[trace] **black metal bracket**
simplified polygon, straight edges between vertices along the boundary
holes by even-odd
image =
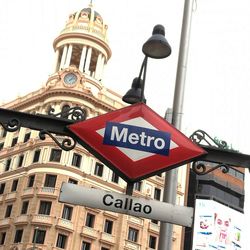
[[[228,144],[224,141],[215,140],[204,131],[202,130],[196,130],[190,137],[190,139],[204,149],[208,153],[202,156],[196,161],[192,162],[192,168],[195,173],[199,175],[204,175],[209,173],[217,169],[221,169],[222,173],[228,173],[230,168],[241,167],[250,169],[250,155],[243,154],[236,151],[228,149]],[[213,166],[208,167],[204,162],[217,163],[217,165],[209,164]]]
[[[74,148],[76,144],[76,140],[72,138],[71,133],[67,130],[67,126],[76,122],[86,119],[86,111],[78,107],[73,107],[75,108],[70,108],[65,111],[61,113],[53,114],[54,110],[52,109],[49,110],[49,115],[37,114],[33,114],[5,109],[0,108],[0,123],[5,130],[9,132],[14,132],[18,130],[22,127],[30,128],[30,129],[39,131],[39,138],[45,141],[46,135],[50,136],[58,146],[64,150],[68,151]],[[55,135],[60,136],[65,138],[58,139]],[[62,117],[69,117],[67,118],[60,118]]]
[[[86,119],[86,111],[78,107],[73,108],[69,108],[60,113],[54,114],[55,110],[52,108],[49,110],[48,115],[40,114],[32,114],[0,108],[0,123],[5,130],[11,132],[17,131],[22,127],[24,127],[39,131],[39,139],[44,140],[47,134],[57,145],[64,150],[68,151],[73,149],[78,141],[78,138],[71,133],[67,128],[67,126],[79,121]],[[204,131],[202,130],[197,130],[189,137],[192,141],[204,149],[207,153],[196,160],[192,165],[193,169],[197,174],[202,175],[209,173],[220,168],[223,173],[227,173],[231,167],[241,167],[250,169],[250,155],[242,154],[234,150],[229,150],[226,142],[224,141],[215,140]],[[214,166],[214,165],[207,170],[207,165],[201,162],[208,162],[217,163],[218,165]],[[126,193],[130,195],[133,186],[132,184],[128,183]],[[55,137],[60,135],[60,138]]]

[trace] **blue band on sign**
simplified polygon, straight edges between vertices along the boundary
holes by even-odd
[[[112,122],[107,122],[106,124],[103,142],[103,144],[111,145],[120,147],[133,149],[141,151],[149,152],[162,155],[169,155],[169,150],[171,137],[171,133],[146,128],[124,124]]]

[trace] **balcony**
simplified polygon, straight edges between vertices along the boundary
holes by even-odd
[[[10,227],[11,222],[11,218],[3,218],[5,219],[1,219],[0,222],[0,228],[6,227]]]
[[[14,249],[19,250],[24,249],[24,244],[22,243],[12,243],[11,245],[10,243],[10,247],[9,245],[10,249]],[[0,249],[1,250],[1,247]]]
[[[71,221],[61,218],[58,218],[57,224],[56,227],[58,227],[68,231],[72,232],[74,231],[73,224]]]
[[[29,187],[24,189],[22,194],[21,195],[21,196],[26,198],[27,197],[33,197],[35,193],[35,189],[33,187]]]
[[[17,193],[15,192],[10,192],[12,193],[7,193],[5,198],[6,199],[4,200],[9,202],[10,201],[14,201],[17,197]]]
[[[30,216],[25,214],[21,215],[15,218],[14,221],[15,224],[28,224],[29,222],[29,220]]]
[[[149,230],[155,232],[157,232],[158,233],[160,229],[160,222],[156,223],[158,224],[150,222],[149,225]]]
[[[96,239],[97,239],[99,234],[98,231],[93,228],[87,227],[83,227],[82,230],[81,234],[79,235],[84,236],[85,236],[89,238]]]
[[[115,244],[115,237],[113,235],[103,232],[102,231],[100,241],[111,244]]]
[[[45,245],[41,244],[35,244],[35,248],[36,246],[35,250],[46,250],[49,248]],[[33,243],[28,243],[25,249],[28,250],[33,250],[34,249],[33,246],[34,246]]]
[[[37,195],[39,196],[51,198],[57,199],[59,195],[59,190],[53,187],[41,187],[40,189],[39,187],[38,193]]]
[[[42,224],[48,226],[52,226],[54,221],[54,217],[53,217],[49,215],[37,214],[39,215],[32,215],[31,223],[34,224]]]
[[[141,246],[137,243],[126,240],[125,241],[125,248],[123,249],[136,250],[140,250],[141,248]]]
[[[134,223],[134,224],[143,225],[144,220],[138,217],[128,216],[128,221]]]

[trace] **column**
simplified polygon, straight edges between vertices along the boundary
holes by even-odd
[[[105,59],[104,54],[101,59],[102,59],[101,62],[100,67],[101,65],[99,75],[99,79],[97,80],[101,80],[103,76],[104,67],[105,65]]]
[[[102,55],[103,54],[99,53],[96,65],[95,73],[95,77],[98,81],[100,79],[100,75],[102,64]]]
[[[53,73],[57,72],[58,70],[58,65],[59,61],[58,63],[59,55],[59,49],[57,49],[55,53],[55,60],[53,69]]]
[[[65,64],[66,55],[67,55],[68,46],[66,45],[64,45],[63,52],[60,64],[60,69],[63,69]]]
[[[83,46],[81,54],[80,62],[79,66],[79,70],[82,72],[84,72],[84,66],[86,58],[86,54],[87,48],[86,46]]]
[[[66,59],[65,64],[65,68],[69,67],[71,59],[72,54],[73,46],[71,43],[68,48]]]
[[[93,48],[89,47],[87,53],[86,62],[84,66],[84,72],[89,73],[90,61],[91,61],[92,49]]]

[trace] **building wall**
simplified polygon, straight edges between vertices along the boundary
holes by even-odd
[[[69,151],[62,151],[48,135],[42,141],[37,131],[22,127],[18,131],[6,133],[4,129],[0,129],[0,191],[0,243],[0,250],[29,249],[33,247],[44,250],[69,249],[67,250],[88,249],[88,244],[91,244],[91,250],[100,249],[132,249],[136,250],[151,249],[157,249],[158,243],[160,223],[146,219],[84,207],[67,205],[72,208],[72,216],[65,218],[64,208],[67,204],[58,203],[58,197],[62,183],[74,180],[80,185],[117,192],[125,193],[126,183],[120,177],[118,183],[114,182],[112,170],[103,165],[101,177],[95,172],[96,164],[102,165],[98,160],[80,145]],[[86,110],[86,120],[126,106],[121,100],[121,96],[104,86],[102,82],[102,74],[104,67],[111,55],[106,36],[107,27],[103,22],[101,17],[91,8],[84,9],[70,16],[65,28],[55,40],[53,45],[56,53],[55,67],[44,86],[37,90],[3,105],[2,108],[34,114],[52,115],[56,117],[62,117],[60,113],[66,105],[71,108],[76,107]],[[134,190],[133,195],[150,199],[162,199],[164,183],[164,174],[141,181],[140,190]],[[177,197],[177,204],[184,205],[186,166],[179,170]],[[174,225],[173,242],[173,250],[181,250],[182,234],[182,227]],[[77,79],[73,84],[65,83],[65,76],[69,73],[73,73]],[[108,233],[104,231],[106,218],[113,223],[112,232]],[[55,186],[48,186],[46,179],[50,175],[56,176]],[[95,215],[94,224],[86,227],[87,214]],[[75,167],[72,162],[75,154],[81,157],[81,163]],[[59,149],[60,157],[51,158],[52,152]],[[29,202],[27,211],[21,213],[25,201]],[[58,238],[65,242],[65,246],[57,247]],[[6,209],[12,205],[11,213],[6,216]],[[14,191],[12,187],[15,180],[19,183]],[[64,140],[63,136],[55,136],[60,141]],[[31,176],[35,176],[34,181],[31,186]],[[84,241],[86,243],[85,248],[81,247]],[[153,242],[150,247],[149,242],[150,238]],[[71,115],[63,118],[72,119]],[[41,237],[46,230],[45,238]],[[63,52],[67,52],[65,59]],[[38,149],[40,153],[38,158]]]

